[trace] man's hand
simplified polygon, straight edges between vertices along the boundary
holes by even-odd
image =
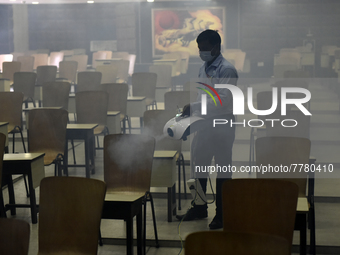
[[[190,104],[188,104],[183,107],[183,111],[181,116],[183,117],[186,116],[190,116],[190,112],[191,108],[190,109]]]

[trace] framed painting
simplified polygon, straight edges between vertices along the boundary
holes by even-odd
[[[191,7],[184,9],[175,8],[173,9],[169,8],[165,9],[152,9],[152,37],[153,57],[159,57],[166,53],[182,51],[187,52],[192,56],[198,56],[198,50],[196,40],[197,36],[203,31],[207,29],[218,30],[219,33],[222,39],[222,45],[225,38],[225,7],[209,7],[199,8]]]

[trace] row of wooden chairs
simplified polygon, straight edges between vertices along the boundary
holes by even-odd
[[[135,210],[123,216],[118,213],[121,208],[116,208],[120,203],[116,204],[114,198],[119,197],[118,201],[123,201],[121,195],[129,201],[129,196],[143,198],[144,212],[146,212],[146,202],[151,199],[152,211],[155,218],[152,198],[150,192],[151,173],[155,142],[155,138],[144,135],[110,135],[105,137],[104,146],[104,182],[97,180],[74,177],[48,177],[43,179],[40,185],[39,228],[39,254],[62,253],[71,252],[75,250],[84,254],[97,254],[100,220],[101,218],[110,219],[123,219],[131,221],[131,214],[136,214]],[[15,239],[10,234],[5,237],[0,235],[0,251],[8,249]],[[29,239],[29,230],[21,233],[26,235],[23,245],[16,247],[26,255],[28,248],[27,233]],[[0,134],[0,153],[2,156],[5,143],[5,136]],[[46,111],[35,109],[35,113],[45,118],[52,114],[45,115]],[[0,178],[2,170],[2,157],[0,157]],[[1,210],[1,217],[6,217],[5,211]],[[49,109],[55,112],[65,110]],[[105,203],[104,202],[106,186],[107,188]],[[146,226],[144,217],[144,232]],[[155,232],[156,237],[157,241],[157,232]]]

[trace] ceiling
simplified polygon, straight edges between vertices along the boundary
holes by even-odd
[[[0,0],[0,4],[32,4],[32,2],[39,2],[39,4],[71,4],[78,3],[78,4],[87,2],[87,0],[23,0]],[[94,0],[95,3],[104,3],[121,2],[119,3],[128,2],[147,2],[147,0]],[[160,2],[169,1],[167,2],[176,1],[189,1],[187,0],[153,0],[156,2]],[[192,1],[203,1],[201,0],[189,0]],[[205,0],[208,1],[210,0]]]

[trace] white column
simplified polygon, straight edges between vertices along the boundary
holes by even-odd
[[[13,4],[13,34],[14,48],[14,52],[25,52],[29,50],[29,44],[28,23],[28,16],[27,5],[25,4]]]

